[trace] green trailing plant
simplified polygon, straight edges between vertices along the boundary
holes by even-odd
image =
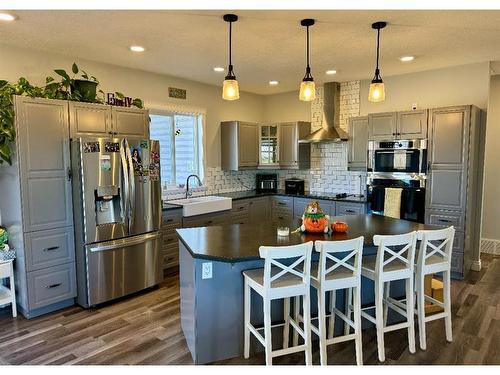
[[[72,78],[64,69],[57,69],[53,71],[62,78],[59,82],[50,76],[46,77],[44,86],[34,86],[24,77],[19,78],[16,83],[10,83],[5,80],[0,80],[0,165],[5,163],[12,164],[12,145],[16,136],[15,131],[14,118],[15,116],[13,96],[16,95],[38,98],[67,100],[91,102],[101,104],[105,103],[105,93],[101,90],[98,91],[103,97],[98,96],[96,89],[99,82],[97,78],[80,69],[74,62],[71,70],[73,74]],[[136,98],[132,100],[131,104],[138,108],[144,108],[142,99]],[[123,100],[125,96],[121,93],[115,92],[116,96]]]

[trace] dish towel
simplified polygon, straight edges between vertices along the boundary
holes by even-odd
[[[400,219],[401,202],[402,188],[386,188],[385,191],[384,215],[390,217]]]

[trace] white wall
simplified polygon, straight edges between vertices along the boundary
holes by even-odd
[[[142,98],[148,108],[159,107],[168,105],[181,106],[198,109],[205,110],[207,119],[206,132],[207,166],[212,167],[220,166],[220,122],[235,119],[254,122],[262,121],[264,110],[264,96],[244,92],[240,92],[240,100],[232,102],[221,100],[221,88],[180,78],[125,68],[109,64],[100,63],[76,58],[76,63],[85,70],[98,78],[101,83],[99,88],[106,92],[119,91],[128,96]],[[42,85],[47,75],[55,76],[54,69],[61,68],[69,72],[74,59],[65,56],[33,50],[22,49],[4,45],[0,45],[0,79],[14,81],[22,75],[34,84]],[[187,100],[172,99],[168,97],[168,86],[187,89]]]
[[[482,237],[487,239],[500,240],[500,164],[499,160],[500,140],[500,75],[493,75],[490,80],[490,82],[486,136],[485,159],[483,203]]]
[[[368,101],[368,89],[371,80],[362,80],[360,88],[360,114],[365,115],[369,113],[387,112],[401,110],[411,110],[412,103],[418,103],[418,108],[430,108],[455,105],[473,104],[486,110],[488,99],[489,73],[489,62],[478,63],[420,72],[394,76],[383,76],[386,90],[386,100],[381,103],[373,103]]]
[[[299,92],[297,91],[293,91],[284,93],[266,96],[264,103],[264,122],[271,122],[306,121],[311,121],[311,103],[298,100]]]

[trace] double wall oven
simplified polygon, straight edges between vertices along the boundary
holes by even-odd
[[[427,140],[422,139],[409,140],[368,141],[368,164],[367,195],[370,211],[374,213],[383,213],[385,198],[385,189],[389,187],[402,189],[401,210],[400,216],[402,219],[420,222],[424,223],[425,211],[425,189],[427,169]]]

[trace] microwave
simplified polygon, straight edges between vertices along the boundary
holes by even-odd
[[[259,192],[276,192],[278,188],[278,179],[277,174],[256,174],[256,191]]]
[[[427,140],[423,139],[415,140],[403,140],[381,141],[368,141],[368,172],[379,173],[400,173],[416,175],[425,175],[427,171]]]

